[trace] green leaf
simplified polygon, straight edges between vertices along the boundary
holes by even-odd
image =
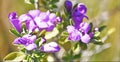
[[[105,44],[104,43],[100,42],[94,42],[94,44],[101,45]]]
[[[90,29],[88,33],[90,33],[92,31],[93,25],[94,24],[90,23]]]
[[[39,47],[39,43],[41,39],[40,37],[35,40],[35,45],[36,43]]]
[[[104,25],[104,26],[99,27],[99,30],[100,32],[104,30],[107,26]]]
[[[17,62],[24,60],[26,56],[24,53],[20,52],[13,52],[9,54],[4,58],[4,61],[10,60],[13,61],[19,61]]]
[[[74,50],[78,49],[76,48],[79,47],[79,43],[77,42],[74,46]]]
[[[83,43],[80,41],[80,46],[82,50],[86,50],[87,48],[87,44]]]
[[[59,33],[58,29],[56,28],[54,28],[52,32],[46,32],[45,37],[46,39],[50,39],[58,35]]]
[[[96,33],[95,31],[94,37],[98,37],[100,34],[101,33],[97,31]]]
[[[10,29],[10,32],[16,36],[19,37],[21,37],[21,35],[14,29]]]
[[[25,3],[30,4],[34,4],[34,0],[25,0]]]
[[[80,58],[81,57],[81,53],[74,55],[73,58],[74,59]]]

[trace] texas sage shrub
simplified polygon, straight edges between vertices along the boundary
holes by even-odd
[[[30,62],[35,61],[33,62],[47,61],[47,56],[50,55],[54,55],[56,59],[56,61],[61,61],[61,60],[66,62],[66,61],[70,62],[69,61],[77,60],[75,59],[81,58],[82,52],[80,52],[87,49],[87,45],[91,43],[96,44],[102,45],[103,44],[101,40],[100,39],[100,31],[102,31],[103,27],[93,27],[93,26],[92,22],[85,22],[84,19],[89,20],[89,18],[86,14],[87,10],[89,10],[85,4],[83,3],[76,3],[74,6],[70,0],[66,0],[64,3],[64,12],[60,11],[58,12],[54,10],[58,7],[57,6],[55,3],[56,3],[60,0],[42,0],[41,2],[43,3],[43,7],[47,9],[47,11],[43,12],[38,9],[41,7],[38,0],[26,0],[27,2],[32,4],[35,5],[35,9],[34,10],[30,10],[26,13],[19,16],[18,16],[16,12],[11,12],[8,16],[9,21],[12,25],[14,28],[15,29],[10,29],[10,32],[16,36],[17,37],[13,42],[13,43],[17,48],[18,46],[18,51],[9,54],[3,59],[6,60],[22,61],[27,60],[25,61]],[[55,56],[58,54],[54,54],[61,51],[63,51],[63,50],[60,49],[64,49],[64,55],[63,54],[62,57]],[[73,53],[77,50],[78,48],[78,53]]]

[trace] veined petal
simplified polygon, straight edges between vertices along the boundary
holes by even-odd
[[[40,12],[40,10],[31,10],[27,13],[30,15],[34,18],[37,16],[39,16]]]
[[[42,46],[41,46],[40,50],[44,52],[57,52],[61,49],[60,48],[58,44],[54,42],[49,42],[51,43],[45,44]]]
[[[11,19],[10,22],[16,30],[20,33],[22,32],[22,25],[18,19]]]
[[[33,50],[37,48],[37,45],[33,43],[31,44],[30,44],[24,47],[28,50]]]

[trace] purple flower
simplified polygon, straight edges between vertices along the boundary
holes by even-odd
[[[11,12],[8,17],[10,22],[16,30],[20,33],[22,32],[22,24],[21,23],[19,19],[18,21],[17,14],[15,12]]]
[[[68,39],[74,41],[79,41],[80,40],[82,35],[81,32],[80,32],[72,26],[69,26],[68,25],[67,30],[69,34],[69,35]]]
[[[78,27],[83,20],[84,17],[88,18],[87,19],[89,18],[85,15],[87,10],[86,6],[82,3],[79,3],[72,11],[72,18],[74,22],[75,27]]]
[[[27,35],[22,36],[24,37],[19,37],[15,39],[13,43],[15,44],[24,45],[27,50],[33,50],[38,47],[37,46],[34,42],[36,40],[36,36],[35,35],[31,35],[27,34]]]
[[[70,12],[72,8],[72,2],[68,0],[66,0],[64,4],[67,11]]]
[[[61,18],[56,16],[56,14],[52,13],[48,12],[50,11],[45,12],[41,12],[38,10],[30,10],[28,13],[24,14],[22,14],[18,19],[15,12],[10,13],[9,15],[9,19],[11,23],[20,34],[22,31],[22,23],[25,23],[26,24],[26,28],[29,33],[33,32],[35,29],[44,30],[45,29],[47,31],[52,31],[58,22],[61,22],[63,20]]]
[[[40,50],[44,52],[57,52],[61,49],[60,48],[58,44],[54,42],[49,42],[51,43],[45,44],[44,45],[40,47]]]
[[[56,26],[57,22],[61,21],[61,19],[57,19],[59,18],[53,13],[51,13],[48,11],[46,12],[41,12],[38,17],[34,17],[36,18],[34,19],[36,24],[39,28],[41,30],[45,29],[47,31],[52,31],[55,26]]]
[[[90,28],[90,24],[88,23],[83,22],[78,26],[79,28],[74,27],[76,26],[68,26],[67,29],[68,35],[69,33],[68,39],[74,41],[80,41],[84,43],[89,43],[90,39],[93,37],[94,33],[92,32],[89,33]]]

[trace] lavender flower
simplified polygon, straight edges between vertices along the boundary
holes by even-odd
[[[89,23],[82,22],[78,27],[80,28],[76,28],[76,26],[69,26],[68,25],[67,30],[69,34],[68,39],[74,41],[80,41],[84,43],[89,43],[90,40],[93,36],[94,35],[93,32],[90,32],[89,34],[90,28],[91,28]]]
[[[72,2],[68,0],[66,0],[64,4],[67,11],[70,12],[72,8]]]
[[[19,19],[18,21],[17,14],[15,12],[11,12],[13,13],[10,13],[8,17],[10,22],[16,30],[20,33],[22,32],[22,25],[20,21]]]
[[[40,50],[44,52],[57,52],[61,49],[60,48],[58,44],[54,42],[49,42],[51,43],[45,44],[44,45],[40,47]]]
[[[26,27],[28,32],[30,33],[34,31],[36,29],[42,30],[45,29],[47,31],[52,31],[56,25],[58,23],[62,21],[62,19],[61,18],[56,16],[54,13],[50,13],[49,11],[45,12],[41,12],[38,10],[30,10],[28,13],[24,14],[22,14],[18,19],[15,12],[10,13],[9,15],[9,19],[11,23],[20,34],[22,31],[22,23],[26,23]]]
[[[22,36],[24,37],[19,37],[15,39],[13,43],[16,44],[20,45],[24,45],[27,50],[33,50],[38,47],[37,46],[34,42],[36,40],[36,36],[35,35],[31,35],[27,34],[27,35]]]
[[[87,10],[86,6],[82,3],[79,3],[72,11],[72,18],[74,22],[74,24],[77,28],[79,24],[80,26],[80,24],[83,20],[84,16],[85,17],[88,19],[89,18],[85,15]]]
[[[56,24],[60,21],[62,20],[58,18],[54,13],[50,13],[49,11],[45,12],[41,12],[38,17],[34,17],[36,18],[34,19],[36,24],[39,28],[40,30],[45,29],[47,31],[52,31]]]

